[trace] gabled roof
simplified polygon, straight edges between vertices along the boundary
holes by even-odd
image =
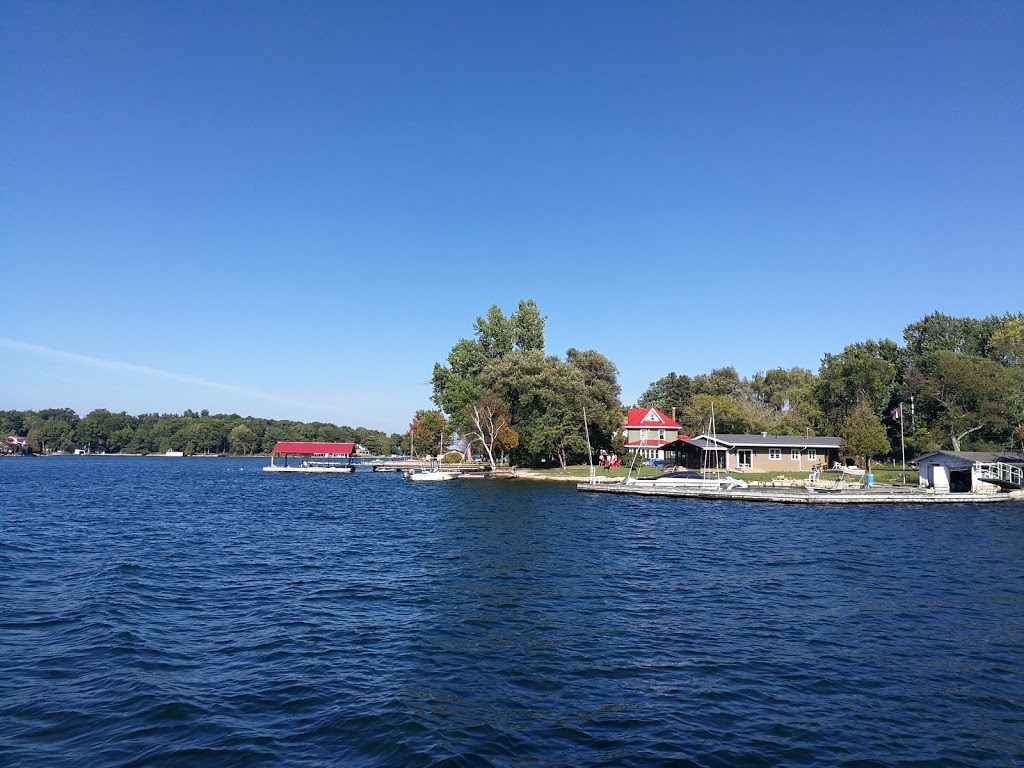
[[[971,452],[939,450],[924,454],[914,459],[914,463],[919,463],[923,460],[928,458],[942,455],[972,463],[978,462],[985,463],[1003,462],[1013,464],[1024,463],[1024,454],[1008,452],[975,451]]]
[[[679,429],[680,425],[656,408],[653,407],[649,408],[629,408],[627,412],[626,428],[642,429],[646,428],[650,429],[673,428]]]
[[[674,450],[682,450],[687,445],[704,450],[729,450],[739,447],[761,447],[811,449],[839,449],[841,439],[836,437],[800,436],[775,436],[724,434],[719,434],[712,438],[707,435],[700,435],[694,438],[681,436],[667,446]]]
[[[276,443],[271,453],[280,454],[319,454],[350,455],[355,452],[355,443],[319,442],[293,442],[284,441]]]

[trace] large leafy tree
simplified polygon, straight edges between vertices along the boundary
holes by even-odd
[[[971,318],[956,318],[940,312],[934,312],[907,326],[904,331],[904,338],[908,352],[915,358],[926,354],[943,351],[979,356],[984,353],[991,330],[984,321]]]
[[[228,440],[229,449],[233,452],[245,455],[250,455],[258,449],[259,445],[259,437],[254,431],[244,424],[239,424],[229,431]]]
[[[1008,320],[993,332],[989,344],[989,357],[1003,365],[1016,368],[1024,367],[1024,317],[1017,317]]]
[[[484,369],[514,352],[543,351],[545,317],[541,315],[533,299],[519,302],[517,311],[507,318],[497,305],[492,305],[484,316],[478,317],[474,323],[474,340],[460,339],[447,356],[447,365],[435,364],[432,379],[433,392],[432,401],[452,418],[452,427],[462,433],[469,427],[463,420],[470,407],[486,394],[480,387],[479,381]]]
[[[500,446],[513,451],[520,462],[541,463],[553,458],[564,466],[572,460],[585,457],[587,431],[597,445],[609,445],[622,420],[617,368],[605,356],[593,350],[569,349],[564,360],[544,353],[544,327],[546,320],[532,300],[524,300],[508,318],[494,305],[474,323],[474,340],[460,339],[449,353],[446,364],[435,364],[433,378],[433,400],[450,418],[451,427],[478,447],[490,444],[495,451]]]
[[[510,426],[516,430],[519,440],[515,455],[519,461],[536,465],[555,459],[563,467],[575,459],[585,460],[588,430],[593,445],[611,445],[612,436],[621,424],[622,412],[618,397],[617,371],[607,358],[593,350],[583,351],[569,350],[566,362],[537,350],[516,351],[486,368],[480,379],[480,387],[501,401],[507,410]]]
[[[838,430],[847,420],[854,410],[864,404],[876,413],[880,412],[891,402],[896,383],[902,352],[896,344],[888,340],[876,341],[870,340],[847,346],[841,353],[834,355],[826,353],[823,359],[815,389],[816,400],[823,415],[823,426],[829,430]]]
[[[43,451],[68,450],[72,447],[72,436],[73,432],[71,424],[67,420],[54,418],[45,421],[40,431],[41,447]]]
[[[413,447],[417,455],[427,455],[440,454],[443,441],[450,435],[449,422],[441,411],[421,409],[417,411],[410,427]]]
[[[1021,378],[1015,371],[986,358],[940,350],[923,356],[916,367],[907,376],[907,387],[917,395],[918,408],[934,432],[944,432],[952,449],[958,452],[969,436],[975,435],[980,445],[1001,444],[1012,438],[1014,416],[1020,407]]]
[[[77,439],[89,451],[101,449],[105,451],[107,447],[106,443],[109,433],[105,425],[111,414],[107,409],[95,409],[82,418],[76,428]]]
[[[762,403],[749,400],[741,400],[731,396],[716,396],[702,395],[694,395],[689,406],[680,414],[679,423],[685,432],[692,435],[709,433],[712,410],[714,414],[714,425],[716,434],[747,434],[768,431],[773,421],[773,415],[770,409]]]

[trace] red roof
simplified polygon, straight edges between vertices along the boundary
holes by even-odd
[[[679,428],[680,426],[677,422],[667,416],[656,408],[653,407],[649,408],[629,408],[627,414],[626,428],[632,428],[649,429],[653,428],[657,429],[664,428]]]
[[[670,441],[655,439],[647,439],[645,440],[639,440],[626,443],[624,447],[633,448],[659,448],[667,444]]]
[[[276,444],[271,453],[302,454],[335,454],[350,455],[355,452],[355,443],[319,442],[289,442],[283,441]]]

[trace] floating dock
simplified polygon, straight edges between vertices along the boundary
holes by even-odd
[[[1024,502],[1024,491],[980,493],[937,493],[928,489],[898,487],[879,485],[853,489],[839,489],[800,487],[738,488],[730,490],[660,487],[639,487],[622,484],[602,484],[578,483],[577,490],[585,492],[734,501],[821,505],[854,504],[928,504],[945,503],[966,504],[979,503]]]

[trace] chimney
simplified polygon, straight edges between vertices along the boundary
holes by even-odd
[[[676,408],[677,407],[673,406],[671,412],[671,419],[676,422]]]

